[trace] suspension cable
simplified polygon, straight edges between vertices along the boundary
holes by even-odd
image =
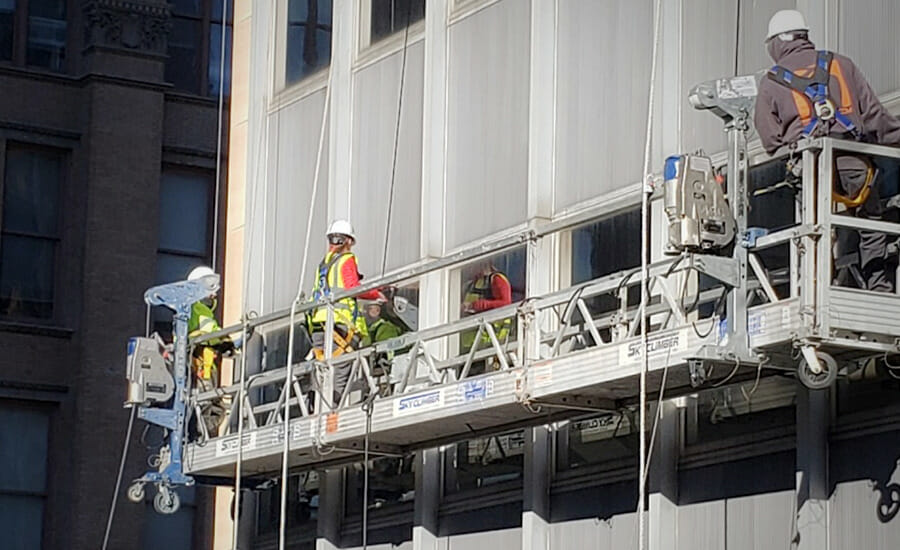
[[[237,455],[235,467],[234,507],[232,521],[232,550],[238,550],[241,504],[241,495],[243,455],[243,436],[244,424],[243,420],[244,414],[243,408],[246,391],[246,361],[248,342],[247,317],[245,313],[241,339],[241,347],[238,399],[236,412],[238,416],[237,437]]]
[[[661,0],[656,0],[654,8],[654,25],[650,72],[648,107],[642,176],[643,182],[641,197],[641,215],[642,219],[641,238],[641,318],[640,323],[641,335],[640,410],[640,426],[639,433],[640,439],[638,481],[638,549],[642,550],[646,549],[646,520],[644,512],[646,497],[646,483],[644,472],[647,468],[646,414],[647,402],[647,377],[649,366],[647,333],[648,329],[647,307],[649,302],[649,250],[650,246],[649,215],[649,198],[652,191],[652,176],[650,171],[654,102],[656,78],[657,56],[660,38]]]
[[[279,538],[279,550],[285,550],[285,539],[287,511],[288,459],[289,455],[290,433],[289,435],[291,387],[293,375],[292,371],[296,329],[295,325],[296,309],[300,304],[303,298],[303,292],[309,248],[310,235],[312,228],[313,211],[318,188],[325,132],[329,113],[333,71],[329,65],[317,152],[311,195],[309,205],[301,271],[296,294],[291,304],[289,326],[290,326],[287,361],[284,386],[282,392],[284,397],[283,438],[280,507]],[[298,395],[298,400],[303,397]]]
[[[117,476],[112,500],[109,512],[101,550],[106,550],[113,522],[125,466],[127,458],[128,450],[132,434],[133,425],[136,414],[137,407],[132,406],[121,455],[120,463]],[[151,306],[147,304],[145,318],[145,337],[150,337],[150,332]]]
[[[216,268],[218,248],[218,231],[220,208],[221,169],[222,161],[223,122],[224,106],[226,34],[228,15],[228,0],[222,0],[222,14],[220,42],[220,54],[218,79],[217,125],[216,163],[215,172],[214,213],[213,233],[212,268]]]
[[[387,258],[392,217],[394,192],[395,188],[396,175],[403,100],[408,49],[408,45],[412,5],[412,1],[408,1],[404,36],[401,59],[401,68],[396,121],[392,154],[392,162],[385,232],[381,270],[382,277],[386,270]]]

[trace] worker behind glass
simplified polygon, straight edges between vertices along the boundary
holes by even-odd
[[[771,155],[784,146],[794,146],[801,138],[826,136],[893,146],[900,145],[900,122],[886,110],[858,67],[848,57],[827,51],[817,51],[808,36],[809,29],[802,14],[795,10],[783,10],[774,14],[770,21],[766,43],[767,52],[776,64],[760,82],[754,121],[764,148]],[[839,153],[836,162],[838,174],[836,201],[843,203],[854,216],[880,220],[884,213],[871,156],[866,155]],[[858,231],[858,251],[865,289],[881,292],[893,292],[892,270],[885,269],[889,259],[886,234],[870,231]],[[846,241],[847,231],[837,241]]]
[[[492,260],[488,259],[476,263],[476,270],[473,277],[464,283],[463,300],[461,304],[461,317],[466,317],[509,305],[512,300],[512,289],[508,276],[496,268]],[[492,327],[501,346],[506,344],[511,335],[513,319],[511,317],[492,323]],[[462,334],[460,338],[462,352],[467,354],[476,343],[477,329]],[[474,365],[470,373],[477,374],[489,369],[496,369],[500,363],[494,358],[486,363]],[[477,343],[479,349],[489,348],[493,345],[490,336],[484,329]]]
[[[360,286],[362,278],[358,270],[357,258],[352,249],[356,242],[356,234],[348,220],[336,220],[329,226],[326,236],[328,244],[327,251],[318,268],[312,295],[314,301],[327,300],[334,293]],[[334,314],[333,340],[329,343],[333,359],[369,344],[369,333],[364,315],[357,300],[387,300],[379,289],[374,289],[353,297],[346,297],[333,302]],[[324,360],[326,341],[325,331],[328,315],[328,307],[318,307],[310,311],[307,321],[313,347],[312,353],[317,360]],[[337,405],[350,377],[351,363],[343,363],[335,367],[334,373],[332,403]]]

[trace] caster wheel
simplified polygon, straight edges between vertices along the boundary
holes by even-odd
[[[895,518],[900,510],[900,485],[896,484],[890,484],[881,491],[881,496],[878,503],[877,516],[882,523],[886,523]]]
[[[134,503],[139,503],[144,501],[145,495],[144,483],[135,483],[130,485],[127,491],[127,496],[128,500]]]
[[[167,515],[176,513],[180,507],[180,498],[176,492],[167,488],[161,487],[159,491],[153,499],[154,508],[158,513]]]
[[[808,388],[814,390],[826,389],[831,386],[836,379],[838,371],[837,361],[827,353],[817,351],[816,356],[819,360],[823,370],[817,374],[812,371],[805,358],[801,358],[800,362],[797,369],[797,374],[801,382]]]

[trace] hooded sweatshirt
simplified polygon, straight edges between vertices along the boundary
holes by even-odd
[[[900,121],[886,110],[856,65],[849,58],[835,53],[832,62],[832,72],[828,86],[828,93],[836,108],[840,109],[859,129],[863,141],[885,145],[900,146]],[[797,142],[803,135],[804,123],[800,116],[795,96],[790,89],[764,76],[760,83],[754,118],[755,125],[765,150],[771,155],[780,147]],[[804,37],[786,42],[776,38],[767,43],[768,53],[775,63],[802,77],[811,77],[817,61],[817,52],[813,43]],[[835,119],[820,122],[813,134],[819,136],[848,137],[846,130]],[[839,71],[843,76],[844,87],[834,73]]]

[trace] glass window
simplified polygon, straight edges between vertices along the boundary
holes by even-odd
[[[156,268],[156,284],[164,284],[185,279],[190,271],[195,267],[209,264],[212,247],[210,214],[214,176],[204,172],[180,169],[164,169],[160,185],[159,239]],[[171,331],[172,314],[167,308],[155,307],[152,314],[153,330],[167,336]]]
[[[407,25],[423,19],[425,15],[425,0],[372,0],[371,7],[371,18],[370,43],[374,43],[395,32],[404,29]]]
[[[220,75],[220,71],[223,67],[221,63],[222,61],[222,29],[223,27],[221,23],[213,23],[211,27],[209,44],[210,44],[209,52],[208,83],[207,95],[214,96],[218,96],[220,88],[224,83],[224,96],[230,95],[231,79],[230,69],[231,63],[232,27],[229,25],[225,26],[225,52],[224,75]]]
[[[635,410],[631,408],[614,413],[609,413],[573,420],[567,423],[558,431],[557,470],[575,469],[587,466],[607,464],[617,466],[634,460],[637,454],[639,444],[636,427],[637,419]]]
[[[66,42],[67,34],[66,11],[66,0],[28,0],[28,34],[26,58],[26,64],[41,67],[56,71],[63,71],[66,57]]]
[[[15,0],[0,0],[0,60],[8,61],[12,59],[14,39],[15,16],[16,4]]]
[[[41,547],[42,527],[46,486],[49,422],[49,415],[46,410],[17,402],[0,401],[0,528],[3,532],[4,547],[13,550],[29,550]]]
[[[59,152],[13,145],[7,148],[3,187],[2,233],[0,237],[0,314],[17,317],[51,318],[53,313],[56,250],[58,239],[58,227],[60,182],[63,176],[63,155]]]
[[[202,32],[202,22],[191,18],[172,17],[171,28],[168,39],[168,58],[165,69],[165,80],[173,85],[176,89],[195,93],[199,93],[200,59]]]
[[[332,0],[288,0],[288,9],[285,83],[289,85],[298,81],[326,66],[331,62]]]
[[[445,492],[453,493],[521,481],[524,463],[525,433],[522,429],[514,432],[470,440],[456,445],[455,454],[452,458],[452,468],[448,469],[445,479]]]
[[[639,267],[641,262],[640,252],[641,218],[640,209],[633,209],[578,228],[573,230],[571,240],[571,283],[576,284],[630,269]],[[603,313],[610,313],[618,308],[618,297],[611,294],[604,294],[584,300],[594,318]],[[640,287],[636,285],[629,288],[628,301],[630,305],[637,305],[640,300]],[[600,332],[605,339],[609,336],[604,330]],[[580,319],[580,314],[576,314],[576,319]]]
[[[387,457],[370,460],[369,473],[369,481],[368,504],[371,520],[376,518],[372,515],[392,506],[413,501],[415,488],[414,454],[409,454],[401,458],[393,457]],[[345,517],[361,517],[362,513],[361,507],[363,500],[365,471],[362,463],[358,463],[349,467],[347,473],[347,488],[344,513]]]
[[[287,526],[290,530],[300,528],[301,532],[315,533],[318,513],[319,497],[319,480],[317,472],[311,471],[289,476],[287,499]],[[277,534],[279,528],[281,495],[280,478],[278,478],[271,487],[259,493],[257,511],[257,535],[261,536]]]

